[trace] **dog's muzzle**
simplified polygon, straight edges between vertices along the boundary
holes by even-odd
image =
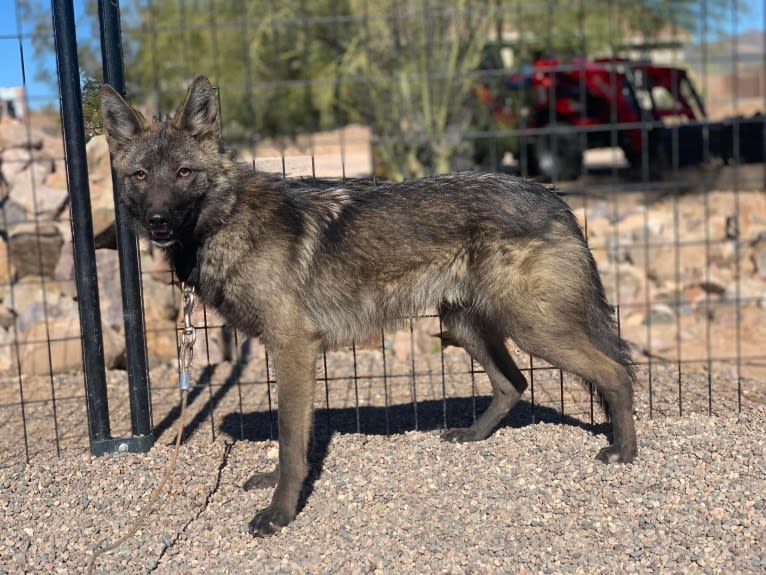
[[[148,215],[147,220],[147,229],[149,233],[151,241],[156,245],[160,247],[166,247],[174,243],[173,232],[170,222],[170,218],[166,213],[155,212]]]

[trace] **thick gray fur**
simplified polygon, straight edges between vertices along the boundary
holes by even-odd
[[[138,232],[163,248],[180,279],[195,284],[204,303],[217,309],[231,327],[262,340],[275,362],[278,391],[280,453],[278,470],[253,476],[245,488],[277,483],[271,504],[256,514],[249,526],[254,535],[268,535],[295,518],[300,491],[309,470],[307,455],[312,425],[316,356],[321,350],[369,338],[415,314],[437,309],[452,339],[466,349],[485,369],[494,389],[488,410],[469,428],[446,430],[445,440],[470,441],[487,438],[519,399],[528,384],[506,349],[506,340],[513,339],[520,348],[581,377],[596,389],[612,418],[614,440],[597,455],[602,461],[632,462],[637,452],[632,412],[632,374],[626,344],[620,339],[592,256],[577,222],[567,205],[555,194],[537,184],[500,174],[458,173],[375,187],[353,181],[331,183],[294,180],[254,172],[251,166],[237,164],[221,151],[216,102],[209,80],[196,78],[173,120],[148,122],[108,85],[101,89],[102,113],[115,169],[122,183],[121,197]]]

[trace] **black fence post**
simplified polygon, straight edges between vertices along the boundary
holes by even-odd
[[[95,257],[84,130],[76,36],[72,1],[51,0],[53,24],[67,172],[67,183],[70,196],[71,219],[76,282],[82,342],[83,366],[87,403],[88,423],[91,451],[97,455],[97,446],[110,438],[110,431],[99,295]]]
[[[137,242],[134,234],[126,225],[127,220],[119,196],[121,182],[116,178],[113,171],[112,177],[115,202],[115,213],[121,284],[130,399],[132,434],[141,439],[140,444],[128,442],[128,451],[147,451],[153,443],[149,380],[148,375],[141,287],[141,276]],[[104,83],[109,84],[121,94],[125,95],[119,0],[98,0],[98,6]]]

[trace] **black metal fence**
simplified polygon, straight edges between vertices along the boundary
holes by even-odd
[[[27,95],[2,91],[0,229],[0,361],[0,466],[68,451],[147,450],[179,417],[176,350],[181,295],[168,268],[149,245],[138,244],[110,205],[113,190],[106,149],[99,133],[95,86],[109,82],[152,116],[171,113],[193,75],[207,74],[218,89],[227,146],[254,168],[291,176],[405,178],[458,169],[500,170],[549,182],[567,199],[583,225],[612,303],[618,305],[621,333],[632,343],[637,372],[637,417],[738,410],[766,401],[766,173],[764,166],[765,55],[763,5],[711,0],[685,3],[461,1],[449,6],[428,0],[361,2],[252,1],[104,2],[52,2],[52,18],[16,0],[15,28],[0,33],[0,42],[12,45],[21,65],[15,82]],[[485,375],[462,350],[444,344],[437,315],[410,319],[406,329],[324,354],[318,361],[317,432],[393,433],[409,429],[435,429],[469,423],[486,405],[489,388]],[[198,310],[193,322],[200,328],[189,430],[195,437],[273,438],[276,388],[267,352],[257,343],[227,332],[213,310]],[[510,424],[542,420],[595,424],[602,420],[591,396],[568,376],[514,349],[510,349],[532,385]],[[30,58],[43,59],[55,47],[61,123],[44,112],[45,100],[30,93]]]

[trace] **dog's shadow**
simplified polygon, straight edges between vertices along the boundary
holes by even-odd
[[[468,397],[464,398],[450,398],[384,406],[365,406],[342,408],[320,408],[315,411],[313,449],[311,455],[311,472],[304,485],[299,504],[299,510],[303,508],[314,487],[316,480],[320,477],[333,435],[337,434],[356,433],[375,435],[392,435],[414,430],[425,431],[443,430],[448,427],[466,427],[489,406],[490,397]],[[607,424],[589,424],[547,407],[520,401],[500,427],[520,428],[537,422],[556,423],[582,428],[596,435],[607,435],[612,427]],[[234,439],[257,441],[276,438],[276,413],[259,411],[247,413],[229,413],[224,416],[220,424],[220,431]]]
[[[299,507],[302,508],[313,489],[314,483],[321,475],[332,437],[336,434],[355,433],[375,435],[392,435],[414,430],[423,431],[443,430],[449,427],[468,427],[489,405],[490,397],[476,396],[429,400],[382,406],[359,406],[339,408],[320,408],[315,410],[313,444],[311,456],[311,473],[304,486]],[[187,436],[192,434],[207,420],[227,394],[239,381],[239,376],[244,365],[248,360],[249,350],[245,347],[239,362],[233,365],[232,371],[221,386],[217,386],[212,394],[202,393],[209,388],[213,367],[205,369],[188,396],[189,406],[206,396],[206,401],[185,428]],[[278,438],[276,410],[248,412],[229,412],[220,421],[220,431],[234,440],[260,441]],[[595,435],[607,435],[612,427],[606,423],[590,424],[545,406],[521,400],[499,427],[519,428],[539,422],[563,424],[584,429]],[[180,414],[176,407],[155,427],[156,436],[171,427]]]

